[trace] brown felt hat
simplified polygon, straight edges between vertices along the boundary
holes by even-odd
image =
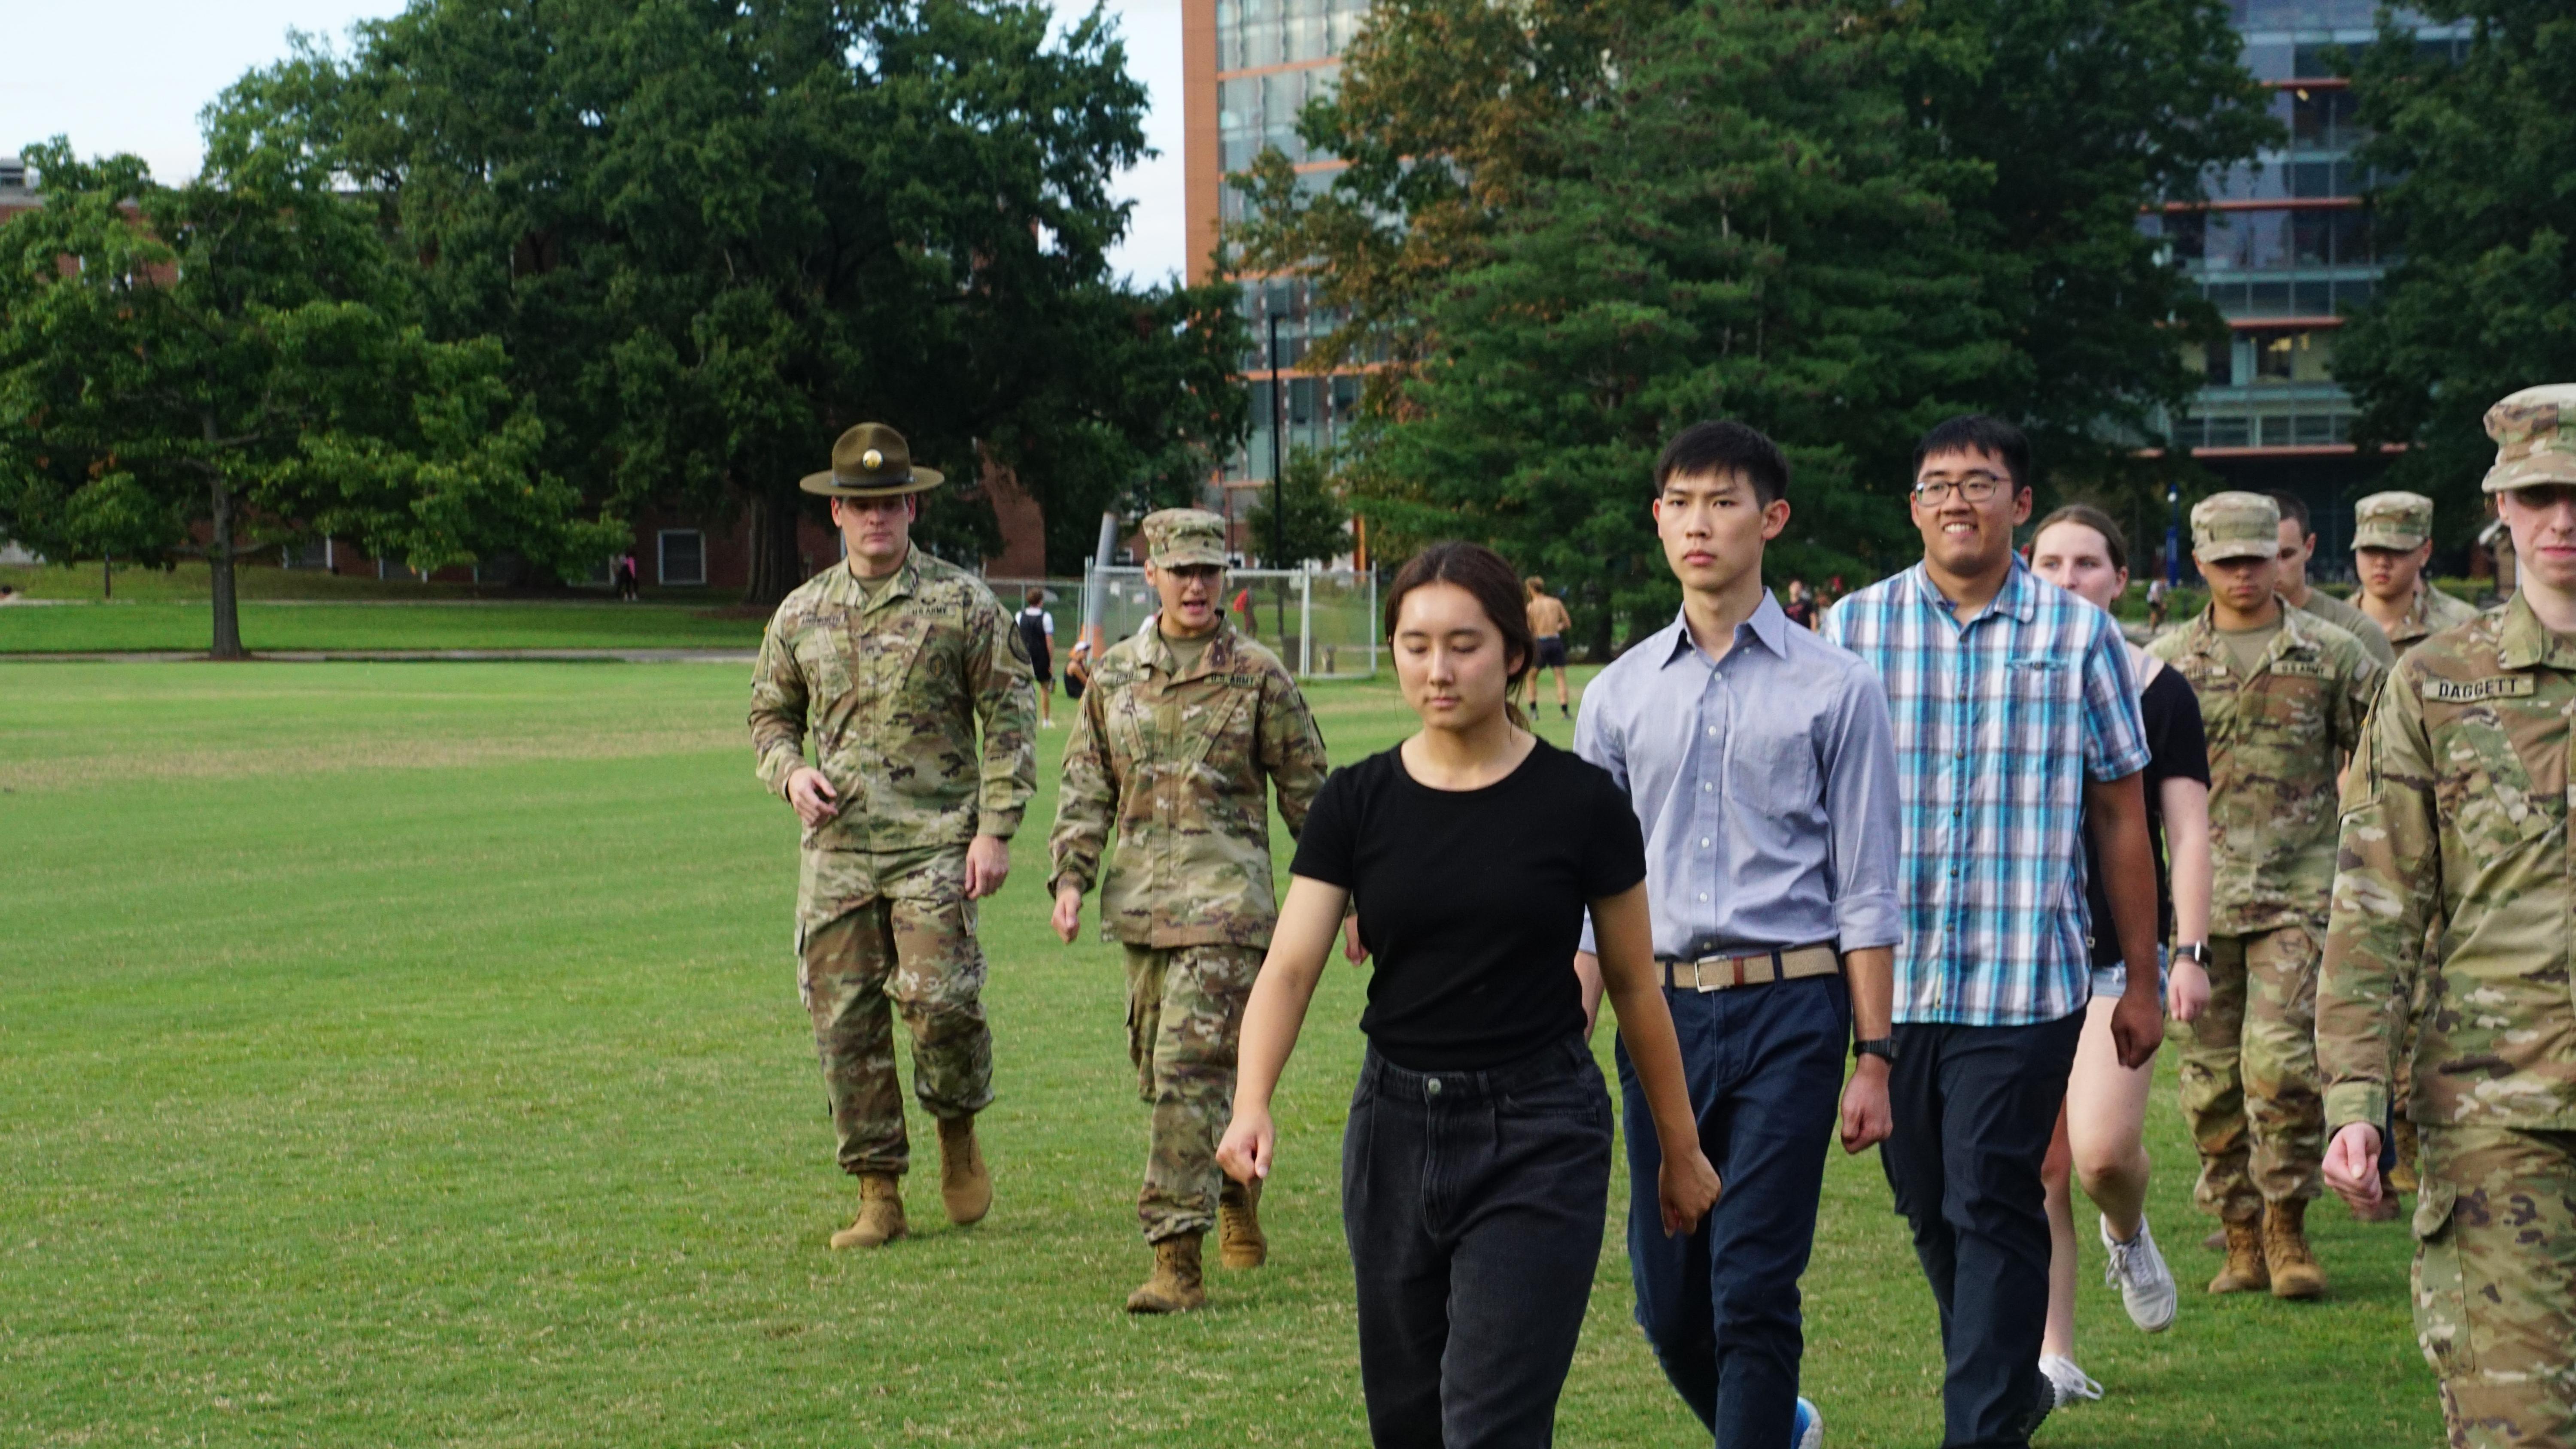
[[[804,491],[820,495],[859,498],[885,498],[921,492],[938,486],[945,480],[941,472],[912,464],[904,437],[891,428],[879,423],[860,423],[843,433],[833,446],[830,470],[805,476],[798,485]]]

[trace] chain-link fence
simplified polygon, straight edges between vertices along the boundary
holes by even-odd
[[[1310,571],[1229,569],[1225,585],[1228,620],[1275,652],[1300,678],[1367,677],[1377,674],[1382,645],[1377,624],[1377,581],[1373,573],[1350,570]],[[986,579],[996,596],[1011,610],[1024,609],[1028,589],[1040,589],[1055,626],[1055,649],[1059,663],[1088,624],[1100,630],[1095,649],[1138,632],[1157,607],[1156,595],[1139,567],[1095,567],[1085,579]]]

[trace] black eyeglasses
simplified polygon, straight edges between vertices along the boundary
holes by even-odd
[[[1936,506],[1947,501],[1954,490],[1969,503],[1982,503],[1990,500],[2009,480],[1988,472],[1975,471],[1954,479],[1941,476],[1921,478],[1912,490],[1912,496],[1919,505]]]

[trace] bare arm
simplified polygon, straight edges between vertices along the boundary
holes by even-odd
[[[1293,873],[1264,962],[1247,1003],[1239,1039],[1238,1072],[1233,1115],[1217,1151],[1218,1164],[1235,1180],[1250,1183],[1270,1175],[1276,1133],[1270,1110],[1272,1095],[1292,1051],[1341,924],[1349,892]]]
[[[2157,924],[2153,861],[2146,824],[2142,771],[2107,782],[2086,781],[2086,806],[2105,888],[2128,971],[2128,987],[2112,1019],[2112,1031],[2119,1062],[2132,1071],[2148,1062],[2162,1042],[2163,1012],[2155,969]]]
[[[2173,903],[2176,943],[2205,943],[2208,934],[2213,881],[2207,786],[2196,780],[2169,778],[2160,783],[2159,800],[2166,837],[2170,894]],[[2195,962],[2175,961],[2169,988],[2169,1013],[2175,1020],[2194,1021],[2206,1006],[2210,988],[2205,971]]]
[[[1674,1028],[1655,974],[1645,886],[1641,883],[1618,895],[1591,902],[1603,984],[1619,1016],[1621,1036],[1646,1096],[1662,1158],[1659,1184],[1663,1224],[1667,1235],[1692,1231],[1718,1196],[1720,1184],[1702,1150]]]

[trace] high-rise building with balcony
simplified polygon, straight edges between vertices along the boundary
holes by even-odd
[[[1328,155],[1310,153],[1297,134],[1297,118],[1309,99],[1329,93],[1339,78],[1341,53],[1366,17],[1369,0],[1183,0],[1186,206],[1189,281],[1206,281],[1221,227],[1240,221],[1245,198],[1223,179],[1246,168],[1265,147],[1275,146],[1289,158],[1304,186],[1320,191],[1344,164]],[[1230,494],[1272,479],[1274,458],[1300,447],[1329,450],[1357,411],[1361,381],[1355,374],[1312,376],[1294,370],[1312,344],[1339,321],[1312,301],[1309,283],[1294,277],[1251,277],[1240,283],[1241,305],[1253,338],[1242,369],[1251,386],[1252,433],[1246,446],[1221,469]]]
[[[2247,65],[2273,93],[2273,111],[2289,132],[2287,144],[2229,172],[2205,206],[2178,206],[2151,220],[2229,323],[2231,338],[2198,359],[2204,380],[2187,413],[2173,428],[2174,440],[2234,487],[2299,493],[2312,504],[2320,537],[2319,563],[2331,572],[2344,567],[2350,528],[2348,494],[2381,467],[2381,459],[2359,455],[2349,440],[2353,403],[2334,378],[2335,342],[2346,312],[2371,300],[2391,257],[2362,201],[2373,179],[2354,154],[2363,140],[2349,83],[2335,75],[2334,50],[2376,44],[2376,0],[2232,0]],[[2468,28],[2419,22],[2410,26],[2416,46],[2445,56],[2466,45]]]

